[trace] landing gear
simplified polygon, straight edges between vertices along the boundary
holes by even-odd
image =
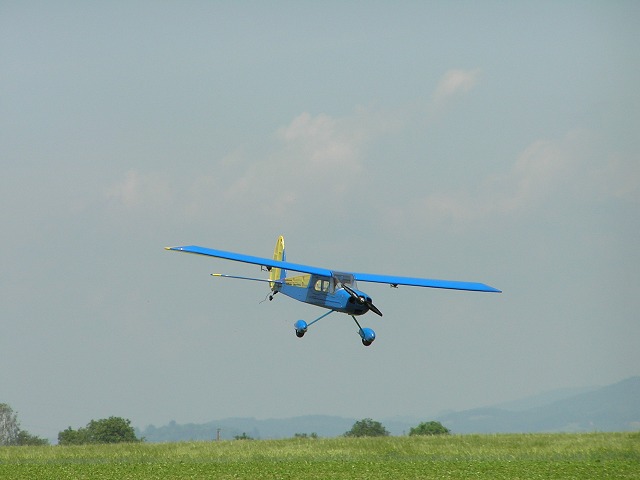
[[[325,317],[334,312],[335,311],[331,310],[311,322],[307,324],[304,320],[299,320],[294,323],[295,333],[298,338],[302,338],[307,331],[308,327]]]
[[[358,333],[360,335],[363,346],[369,346],[372,344],[376,337],[375,333],[373,329],[361,327],[355,316],[351,315],[351,316],[358,327],[359,328]]]
[[[355,316],[351,315],[351,316],[358,327],[358,334],[361,338],[362,344],[365,346],[370,346],[376,338],[375,332],[369,328],[362,328]],[[298,338],[302,338],[306,333],[309,327],[323,318],[334,312],[334,309],[328,312],[309,323],[308,323],[303,320],[299,320],[294,323],[295,334]]]

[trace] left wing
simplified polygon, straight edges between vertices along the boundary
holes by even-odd
[[[355,279],[359,281],[379,283],[386,283],[395,286],[401,285],[448,289],[463,290],[501,293],[501,291],[495,288],[481,283],[443,280],[420,278],[403,277],[399,276],[383,275],[360,273],[353,273]]]

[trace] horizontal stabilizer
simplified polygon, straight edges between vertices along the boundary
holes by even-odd
[[[235,279],[246,280],[262,282],[271,283],[281,284],[282,282],[280,280],[276,280],[262,279],[250,277],[236,276],[224,274],[216,273],[212,273],[211,276],[216,277],[228,278]]]

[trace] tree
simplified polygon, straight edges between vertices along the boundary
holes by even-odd
[[[422,435],[446,435],[450,434],[450,430],[443,426],[440,422],[434,421],[420,423],[417,427],[412,427],[410,430],[409,436]]]
[[[65,431],[59,432],[58,437],[58,445],[80,445],[84,444],[91,443],[89,437],[88,432],[86,428],[79,428],[78,430],[74,430],[69,426]]]
[[[134,428],[131,425],[130,420],[119,417],[111,417],[95,421],[93,420],[88,424],[87,428],[94,443],[104,443],[139,442],[140,440],[136,437]]]
[[[43,439],[31,434],[25,430],[22,430],[17,419],[17,413],[14,413],[11,407],[7,404],[2,403],[0,406],[0,446],[45,445],[49,443],[47,439]]]
[[[382,424],[369,418],[365,418],[354,423],[351,429],[344,434],[345,437],[368,437],[389,436],[390,434]]]
[[[85,428],[80,428],[74,431],[71,427],[58,434],[58,441],[60,445],[76,445],[92,443],[106,443],[139,442],[143,439],[138,439],[135,434],[135,430],[130,426],[130,420],[119,417],[110,417],[107,419],[91,420]]]
[[[0,405],[0,446],[17,445],[18,437],[20,431],[19,424],[17,420],[17,415],[8,404],[2,403]]]

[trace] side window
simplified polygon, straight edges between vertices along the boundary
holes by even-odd
[[[314,290],[321,292],[328,292],[329,288],[329,281],[320,279],[318,280],[317,280],[314,286]]]

